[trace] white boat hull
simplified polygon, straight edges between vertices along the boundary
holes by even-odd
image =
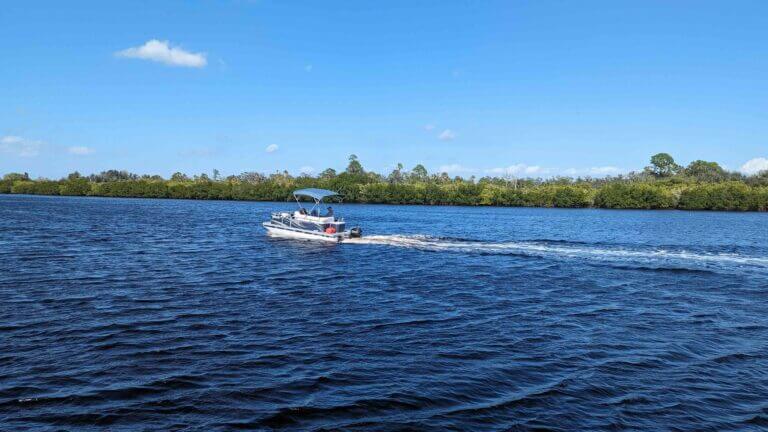
[[[333,234],[329,234],[317,231],[310,231],[296,228],[292,228],[278,225],[268,222],[264,222],[263,225],[266,230],[268,235],[276,237],[321,241],[337,243],[349,238],[349,232],[347,231]]]

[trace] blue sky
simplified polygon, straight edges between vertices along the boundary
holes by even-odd
[[[0,15],[0,173],[25,170],[33,176],[59,177],[76,170],[86,174],[112,168],[167,176],[173,172],[237,174],[244,171],[319,171],[328,167],[344,169],[348,154],[357,154],[366,169],[387,173],[397,162],[463,175],[513,172],[519,175],[602,175],[642,168],[654,152],[667,151],[683,164],[695,159],[715,160],[732,170],[768,167],[768,1],[754,1],[425,1],[345,2],[233,1],[138,2],[4,1]]]

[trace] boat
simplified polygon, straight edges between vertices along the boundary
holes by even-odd
[[[323,198],[341,195],[335,191],[313,188],[294,190],[293,195],[300,209],[293,212],[272,212],[270,220],[262,223],[268,235],[282,237],[324,241],[337,243],[353,238],[358,238],[362,236],[362,230],[358,227],[348,229],[345,220],[332,214],[320,215]],[[313,199],[314,205],[308,210],[301,205],[300,197],[307,197]]]

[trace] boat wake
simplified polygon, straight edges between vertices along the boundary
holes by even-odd
[[[629,247],[621,245],[592,244],[581,242],[572,242],[560,240],[540,240],[497,242],[454,238],[436,237],[421,235],[373,235],[361,238],[347,240],[343,243],[394,246],[429,251],[440,251],[500,255],[518,255],[538,257],[561,257],[632,265],[636,268],[643,266],[653,269],[688,270],[696,270],[751,269],[759,271],[768,271],[768,257],[751,256],[734,253],[693,251],[677,248]]]

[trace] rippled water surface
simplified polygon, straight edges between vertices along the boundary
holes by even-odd
[[[349,222],[362,224],[366,237],[353,243],[336,245],[267,238],[260,224],[272,210],[291,209],[290,203],[267,203],[0,196],[0,430],[525,430],[538,428],[554,430],[766,430],[768,426],[768,214],[341,205],[335,207]]]

